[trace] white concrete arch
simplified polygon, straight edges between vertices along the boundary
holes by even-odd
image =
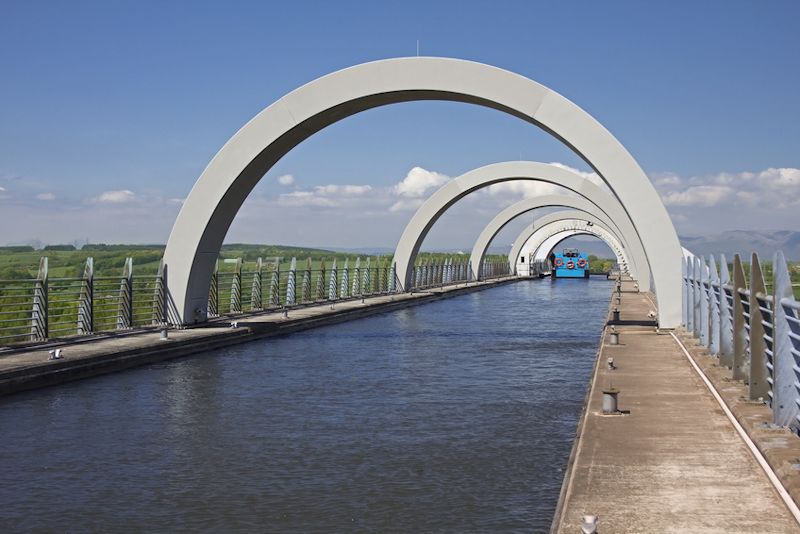
[[[637,259],[642,265],[647,265],[647,258],[636,230],[617,200],[594,183],[564,168],[545,163],[525,161],[511,161],[492,164],[469,171],[455,178],[433,193],[417,211],[406,226],[395,251],[394,259],[399,280],[405,287],[409,287],[413,270],[414,261],[427,234],[433,225],[446,210],[460,199],[472,192],[496,183],[518,180],[540,181],[563,186],[584,198],[592,202],[598,210],[612,220],[612,224],[624,237],[627,244],[636,243],[629,248],[638,252]],[[640,272],[646,281],[644,287],[650,288],[650,275]]]
[[[599,227],[592,226],[592,230],[576,228],[572,229],[558,230],[554,228],[543,228],[539,230],[544,234],[548,236],[534,252],[533,257],[534,261],[547,259],[551,251],[563,241],[571,237],[578,235],[587,235],[595,237],[605,242],[614,254],[618,265],[627,273],[626,261],[623,250],[612,235],[604,231]],[[580,225],[583,221],[574,220],[573,222],[576,227]],[[554,223],[550,226],[561,225],[558,223]],[[533,240],[537,236],[532,236]]]
[[[169,274],[170,293],[182,323],[204,322],[213,266],[229,226],[249,193],[267,171],[292,148],[316,132],[344,118],[368,109],[395,103],[420,100],[449,100],[481,105],[511,114],[541,128],[563,142],[588,163],[609,186],[629,214],[640,236],[652,268],[660,311],[661,327],[679,326],[681,316],[680,244],[669,217],[650,181],[634,159],[608,131],[587,113],[559,94],[527,78],[495,67],[457,59],[413,57],[384,60],[354,66],[319,78],[289,93],[259,113],[229,140],[206,167],[183,204],[168,240],[164,261]]]
[[[616,199],[612,197],[604,190],[578,175],[574,175],[576,179],[575,184],[562,184],[569,189],[578,193],[597,206],[602,212],[610,217],[613,222],[609,225],[617,230],[622,244],[629,252],[631,263],[635,266],[637,273],[648,273],[643,276],[642,289],[649,292],[650,286],[649,267],[646,256],[636,233],[626,214]],[[479,273],[479,268],[490,244],[498,233],[515,218],[525,213],[541,206],[536,198],[522,200],[502,210],[483,230],[476,241],[472,249],[470,261],[473,273]],[[578,207],[566,205],[564,207]]]
[[[611,246],[618,248],[624,264],[627,270],[631,270],[632,265],[626,251],[620,243],[620,238],[615,232],[596,217],[588,213],[576,210],[564,210],[546,215],[524,229],[515,240],[508,257],[512,269],[516,270],[521,256],[528,256],[537,249],[546,238],[555,233],[566,230],[584,230],[588,232],[596,232],[598,237],[602,239]],[[641,273],[631,272],[631,276],[637,277]],[[614,239],[619,245],[612,245]],[[546,228],[546,232],[538,232]],[[559,222],[561,226],[555,226]],[[536,240],[532,239],[536,235]]]

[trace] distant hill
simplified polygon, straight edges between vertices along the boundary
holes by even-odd
[[[781,249],[788,260],[800,260],[800,231],[781,230],[773,231],[758,231],[732,230],[717,234],[693,237],[681,236],[680,239],[683,246],[695,254],[703,255],[724,253],[729,258],[738,253],[749,258],[750,252],[757,252],[762,260],[771,260],[774,253]]]

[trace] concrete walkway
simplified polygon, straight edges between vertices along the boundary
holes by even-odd
[[[159,332],[153,330],[103,335],[93,339],[74,340],[16,351],[0,352],[0,395],[57,384],[77,379],[115,371],[262,338],[285,334],[340,322],[458,295],[520,280],[515,275],[482,282],[474,282],[415,292],[365,298],[363,302],[358,299],[288,310],[287,318],[280,312],[246,314],[211,322],[201,327],[169,331],[169,340],[161,341]],[[49,361],[48,349],[61,348],[64,356],[63,360]],[[231,328],[230,321],[238,321],[238,328]]]
[[[599,516],[598,533],[777,533],[800,532],[798,525],[766,475],[690,363],[674,338],[667,333],[658,334],[653,327],[617,326],[621,345],[611,346],[606,332],[588,397],[588,406],[582,420],[555,520],[553,531],[561,533],[580,533],[581,516],[589,514]],[[622,321],[645,320],[653,305],[646,295],[632,292],[632,283],[624,283],[620,308]],[[611,385],[619,390],[619,409],[631,411],[626,415],[602,415],[602,390]],[[618,369],[608,371],[606,361],[612,356]]]

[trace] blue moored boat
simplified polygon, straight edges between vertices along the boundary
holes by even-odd
[[[589,263],[587,255],[578,251],[578,249],[565,249],[563,252],[551,254],[552,272],[552,278],[589,278]]]

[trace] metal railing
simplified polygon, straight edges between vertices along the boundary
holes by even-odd
[[[334,259],[329,268],[324,261],[315,266],[309,257],[302,269],[298,269],[297,260],[293,258],[289,268],[282,270],[278,260],[266,264],[260,259],[256,261],[254,269],[247,271],[241,259],[236,259],[233,271],[220,273],[218,264],[212,276],[208,305],[208,317],[217,317],[242,313],[281,309],[349,299],[375,296],[397,292],[399,287],[394,266],[385,261],[376,266],[371,265],[372,258],[368,258],[363,265],[359,257],[352,268],[348,259],[343,264],[340,268]]]
[[[683,259],[683,325],[714,355],[719,357],[720,365],[731,369],[733,379],[743,381],[748,387],[749,400],[765,402],[772,410],[774,424],[790,428],[796,433],[800,433],[800,313],[800,304],[794,296],[789,268],[782,253],[776,254],[772,266],[773,280],[767,285],[758,254],[752,253],[748,284],[744,266],[739,255],[735,255],[730,268],[724,255],[720,255],[719,270],[713,255],[707,259],[695,256]]]
[[[178,324],[176,310],[169,297],[167,277],[163,263],[155,275],[134,274],[133,258],[127,258],[120,276],[96,276],[93,258],[87,258],[81,277],[49,278],[47,258],[42,257],[37,278],[22,280],[0,280],[0,347],[102,333]],[[467,259],[451,258],[424,260],[415,267],[411,287],[405,289],[397,278],[394,264],[388,258],[346,259],[343,264],[334,259],[330,264],[309,259],[299,264],[294,257],[286,268],[279,260],[247,262],[237,258],[218,261],[211,278],[206,317],[216,318],[305,306],[464,283],[474,280]],[[482,266],[483,280],[510,274],[507,262],[486,260]]]

